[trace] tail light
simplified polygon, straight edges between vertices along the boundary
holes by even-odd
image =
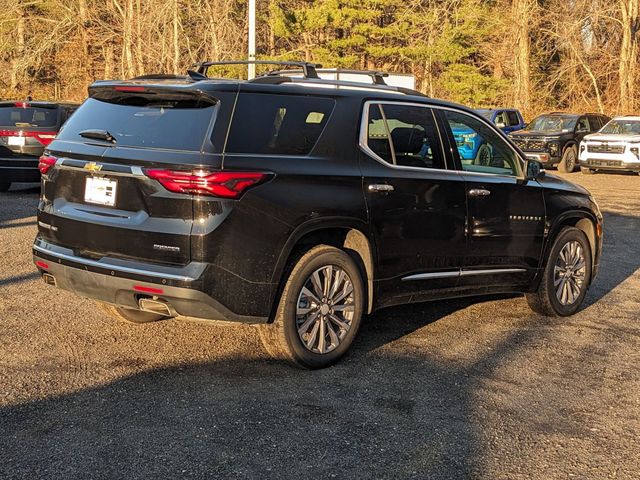
[[[33,138],[44,146],[48,146],[55,138],[57,134],[56,132],[45,132],[31,131],[9,130],[0,130],[0,136],[13,136],[18,137]]]
[[[38,167],[42,175],[47,174],[52,167],[56,164],[57,158],[52,156],[46,155],[42,155],[39,159]]]
[[[150,169],[145,172],[147,176],[160,182],[163,187],[172,192],[211,196],[233,199],[237,199],[248,189],[268,179],[270,174],[259,172],[236,172],[178,171],[159,169]]]

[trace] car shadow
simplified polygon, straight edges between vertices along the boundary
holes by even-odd
[[[638,234],[640,230],[640,217],[604,212],[604,241],[599,273],[593,283],[585,300],[584,306],[587,307],[597,302],[616,288],[640,269],[640,256],[637,252],[639,243]],[[607,234],[615,231],[615,235]]]
[[[537,329],[515,331],[493,349],[469,364],[439,357],[423,345],[413,350],[379,350],[474,303],[473,298],[385,309],[366,319],[354,350],[338,365],[319,371],[305,371],[259,356],[220,353],[213,361],[152,369],[63,395],[0,408],[0,478],[36,478],[41,471],[58,478],[298,478],[381,478],[450,479],[473,478],[481,473],[483,447],[474,405],[478,385],[491,369],[541,334]],[[145,367],[137,359],[117,358],[112,361],[114,366]],[[541,320],[533,316],[522,325]]]

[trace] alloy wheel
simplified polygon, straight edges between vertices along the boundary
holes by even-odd
[[[556,291],[556,296],[559,302],[565,306],[573,305],[579,298],[584,288],[586,276],[586,269],[585,252],[581,244],[577,240],[572,240],[565,244],[558,255],[554,269],[554,287]]]
[[[355,296],[353,283],[346,271],[336,265],[327,265],[316,270],[307,278],[299,295],[296,307],[296,325],[299,337],[306,348],[313,353],[326,354],[338,347],[351,328],[352,322],[355,312]]]

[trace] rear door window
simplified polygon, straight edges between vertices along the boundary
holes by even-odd
[[[16,105],[0,105],[0,127],[20,128],[39,127],[56,127],[58,120],[58,110],[55,106],[49,107],[24,107]]]
[[[335,100],[330,98],[289,95],[255,94],[241,93],[237,102],[225,152],[242,154],[287,155],[308,155],[316,144],[330,117],[335,105]]]
[[[79,135],[85,130],[91,129],[108,131],[115,139],[117,146],[192,151],[201,151],[208,133],[216,110],[214,101],[195,96],[191,98],[183,95],[175,97],[168,95],[165,99],[162,95],[148,96],[138,95],[105,100],[91,97],[83,103],[68,120],[59,134],[58,139],[84,142],[93,141]]]
[[[438,132],[432,110],[423,106],[395,104],[381,104],[371,103],[369,107],[366,137],[366,145],[375,156],[386,163],[397,166],[422,168],[445,169],[445,164]]]
[[[509,125],[512,126],[516,126],[520,124],[520,119],[519,121],[518,114],[514,111],[508,111],[507,113],[509,120]]]

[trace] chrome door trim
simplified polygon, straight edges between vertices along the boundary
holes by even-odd
[[[460,270],[444,272],[423,273],[410,275],[402,278],[402,281],[426,280],[433,279],[438,279],[458,277],[468,276],[483,275],[497,274],[520,273],[526,272],[526,269],[518,268],[513,268],[509,269],[493,269],[471,270]]]
[[[482,275],[497,274],[518,273],[522,273],[527,271],[526,269],[518,268],[513,268],[509,269],[494,269],[472,270],[463,270],[460,272],[460,276],[467,276]]]

